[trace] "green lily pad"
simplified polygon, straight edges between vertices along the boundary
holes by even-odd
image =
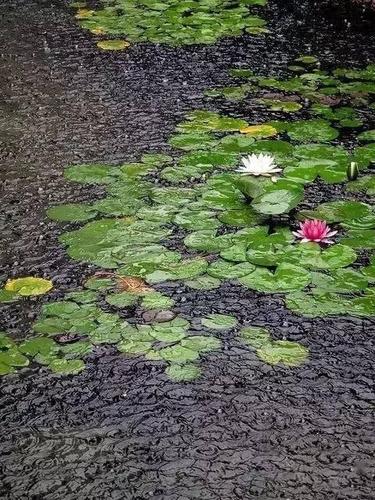
[[[89,164],[87,165],[74,165],[69,167],[64,171],[64,175],[68,180],[82,183],[95,184],[107,184],[115,181],[116,177],[119,173],[118,169],[114,166],[97,164]]]
[[[100,278],[92,277],[87,280],[84,285],[86,289],[87,288],[93,290],[105,290],[114,286],[114,281],[110,278]]]
[[[346,237],[341,240],[342,244],[346,245],[352,248],[365,249],[375,249],[375,230],[351,230],[347,232]]]
[[[368,280],[364,275],[352,269],[340,269],[332,271],[329,276],[321,273],[312,273],[312,284],[316,286],[318,293],[324,292],[343,293],[361,291],[366,289],[368,285]]]
[[[324,250],[316,243],[310,242],[291,246],[284,248],[282,253],[276,254],[281,261],[286,262],[310,269],[334,269],[343,268],[355,262],[357,257],[356,253],[351,247],[339,244],[333,245]]]
[[[52,281],[41,278],[33,277],[23,277],[25,278],[20,278],[9,280],[5,283],[5,290],[9,292],[14,292],[21,296],[33,296],[45,294],[53,288]]]
[[[249,274],[255,270],[255,266],[247,262],[242,262],[238,263],[238,264],[221,259],[219,259],[211,264],[207,270],[207,273],[215,278],[232,280],[233,279],[240,278]]]
[[[117,293],[109,295],[107,295],[106,300],[107,303],[113,306],[119,307],[120,308],[129,307],[134,305],[138,302],[139,298],[136,294],[134,294],[127,292],[120,292],[122,293]]]
[[[300,217],[302,218],[317,219],[324,220],[330,223],[337,222],[349,221],[369,215],[372,210],[370,206],[364,203],[355,201],[339,200],[338,201],[323,203],[314,210],[300,212]]]
[[[67,344],[63,346],[60,347],[60,351],[65,355],[71,357],[69,358],[74,357],[74,358],[86,355],[91,353],[93,348],[92,344],[90,342],[84,341],[78,341],[80,342],[75,342],[71,344]]]
[[[221,345],[220,340],[214,337],[202,336],[195,336],[187,337],[181,341],[181,346],[185,347],[194,351],[201,353],[207,352],[218,349]]]
[[[354,181],[347,183],[346,187],[347,191],[354,192],[363,192],[370,196],[375,195],[375,175],[366,175]]]
[[[305,362],[308,356],[308,349],[299,343],[283,340],[279,340],[264,345],[257,350],[257,356],[265,362],[272,365],[281,364],[291,367],[299,366]]]
[[[260,348],[267,344],[271,342],[271,338],[267,328],[255,327],[250,326],[250,327],[241,328],[240,335],[244,343],[256,349]]]
[[[147,342],[128,340],[123,340],[117,344],[117,347],[119,351],[127,354],[144,354],[151,350],[152,344],[151,342]]]
[[[375,140],[375,130],[370,130],[363,132],[357,136],[358,140],[362,141],[363,142],[374,142]]]
[[[96,301],[98,297],[97,293],[95,291],[87,290],[83,290],[85,291],[70,292],[70,293],[66,295],[66,298],[75,302],[79,304],[86,304],[96,302]]]
[[[33,357],[37,354],[46,355],[50,354],[58,349],[58,346],[52,339],[44,337],[36,337],[34,338],[25,340],[19,347],[19,351],[23,353]]]
[[[210,290],[218,288],[220,285],[220,280],[212,276],[208,275],[201,275],[203,276],[199,276],[194,280],[189,280],[184,283],[189,287],[193,289],[200,290]]]
[[[175,148],[186,150],[186,151],[193,150],[198,150],[207,149],[215,146],[216,141],[211,135],[203,133],[187,133],[183,134],[172,136],[168,143]]]
[[[234,328],[237,324],[237,319],[232,316],[228,315],[218,314],[211,314],[201,320],[202,325],[210,329],[219,330],[226,330]]]
[[[176,363],[172,363],[171,365],[166,368],[165,372],[171,380],[178,382],[188,382],[196,379],[200,377],[201,373],[201,369],[197,366],[191,363],[187,363],[182,365]]]
[[[293,122],[287,126],[287,134],[291,140],[304,143],[315,142],[329,142],[335,139],[339,136],[339,132],[337,130],[330,126],[329,122],[317,119],[315,120],[304,120]]]
[[[19,299],[20,298],[18,294],[15,292],[7,291],[9,290],[0,289],[0,302],[6,303],[10,303],[15,301]]]
[[[270,293],[286,293],[303,289],[311,282],[311,274],[303,268],[291,264],[281,263],[276,269],[275,274],[265,268],[257,268],[250,274],[239,279],[239,282],[247,287],[261,292]]]
[[[22,354],[17,348],[12,347],[5,351],[0,351],[0,365],[6,365],[12,367],[24,367],[29,365],[29,359]]]
[[[196,277],[202,274],[206,271],[208,264],[206,260],[202,258],[194,258],[196,259],[187,260],[176,263],[171,263],[164,266],[159,266],[159,270],[153,272],[147,275],[146,278],[147,282],[153,284],[171,280],[182,280]]]
[[[211,211],[199,211],[183,210],[176,214],[174,219],[174,223],[185,229],[188,229],[196,231],[203,230],[209,230],[217,228],[221,224],[215,217],[215,212]]]
[[[263,193],[255,198],[252,203],[252,207],[258,212],[263,214],[272,215],[282,214],[283,213],[288,212],[302,201],[303,197],[303,187],[300,185],[284,179],[280,179],[271,186],[266,187]]]
[[[58,301],[43,305],[42,309],[42,313],[46,316],[55,316],[69,319],[71,314],[75,311],[79,310],[79,305],[73,302],[69,301]]]
[[[160,309],[160,310],[164,309],[168,309],[174,305],[174,300],[166,296],[159,292],[152,292],[147,294],[142,298],[141,306],[145,309]]]
[[[353,160],[358,164],[359,168],[367,168],[371,164],[375,164],[375,144],[373,143],[364,146],[358,147],[354,150]]]
[[[230,210],[222,213],[218,215],[218,220],[223,223],[231,226],[242,227],[248,227],[254,225],[260,224],[264,221],[265,217],[256,212],[250,207],[246,207],[238,210]]]
[[[309,55],[302,55],[295,59],[295,62],[304,64],[308,65],[315,64],[319,61],[318,60],[315,56]]]
[[[69,222],[76,221],[85,221],[93,218],[96,216],[96,212],[89,205],[81,204],[65,204],[52,207],[47,210],[47,215],[50,219],[58,221],[65,221]]]
[[[258,100],[259,103],[264,105],[271,109],[271,111],[282,111],[291,113],[299,111],[302,107],[302,105],[297,102],[284,100],[271,99],[267,98],[263,98]]]
[[[85,364],[82,360],[78,359],[66,360],[68,359],[54,359],[48,366],[54,374],[55,373],[67,375],[70,374],[74,375],[79,373],[85,369]]]
[[[114,51],[122,50],[130,46],[129,42],[128,42],[124,40],[117,39],[114,39],[110,40],[102,40],[98,42],[97,41],[97,46],[103,50],[107,50]]]
[[[180,346],[182,345],[174,345],[176,346],[167,347],[160,350],[159,352],[161,356],[164,360],[172,363],[176,363],[183,364],[191,361],[195,361],[199,356],[199,352]]]
[[[291,294],[286,297],[286,306],[294,312],[304,316],[313,318],[318,317],[324,317],[330,315],[346,315],[351,310],[352,305],[350,300],[341,295],[327,292],[316,295],[313,295],[305,293],[295,293]]]

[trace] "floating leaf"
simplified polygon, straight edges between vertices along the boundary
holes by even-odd
[[[165,372],[171,380],[178,382],[188,382],[196,379],[200,377],[201,373],[201,369],[195,365],[191,363],[187,363],[183,365],[178,364],[174,363],[166,368]]]
[[[97,213],[89,205],[81,204],[64,204],[52,207],[47,210],[47,216],[53,220],[60,221],[69,221],[67,222],[76,221],[85,221],[95,217]]]
[[[194,361],[199,358],[199,354],[197,351],[186,348],[179,345],[164,348],[159,351],[160,355],[164,360],[172,363],[176,363],[183,364],[190,361]]]
[[[334,140],[339,136],[339,132],[337,130],[330,126],[329,122],[322,120],[303,120],[295,122],[288,125],[287,129],[287,133],[291,140],[307,143],[310,142],[328,142]]]
[[[109,50],[113,51],[122,50],[130,46],[130,43],[124,40],[122,40],[118,39],[118,40],[113,39],[111,40],[102,40],[98,42],[97,41],[97,46],[103,50]]]
[[[230,329],[235,327],[237,323],[237,319],[232,316],[228,315],[216,314],[211,314],[201,320],[203,326],[211,329],[218,330],[225,330]]]
[[[278,131],[273,127],[269,125],[251,125],[253,126],[248,126],[239,130],[242,134],[246,134],[252,137],[259,138],[263,138],[270,137],[274,136],[278,134]]]
[[[218,288],[220,285],[220,280],[214,277],[207,275],[203,275],[198,277],[194,280],[189,280],[184,283],[189,287],[193,289],[200,290],[210,290]]]
[[[347,233],[346,237],[341,240],[342,244],[346,245],[353,248],[371,249],[375,249],[375,230],[351,230]]]
[[[52,339],[44,337],[37,337],[25,340],[19,347],[19,351],[30,356],[35,356],[36,354],[40,354],[44,356],[48,355],[57,350],[58,346]]]
[[[207,273],[215,278],[226,279],[233,279],[240,278],[249,274],[255,270],[255,266],[247,262],[242,262],[238,264],[221,259],[219,259],[211,264],[207,270]]]
[[[354,181],[347,183],[346,187],[347,191],[354,192],[359,192],[364,191],[367,195],[371,196],[375,195],[375,176],[373,175],[368,175],[366,176],[360,177],[360,178]]]
[[[239,279],[239,282],[247,287],[261,292],[270,293],[285,293],[303,289],[311,282],[311,274],[303,268],[291,264],[281,263],[276,269],[275,274],[265,268],[257,268],[250,274]]]
[[[364,132],[363,132],[357,136],[358,140],[365,142],[374,142],[375,140],[375,130],[368,130]]]
[[[283,340],[279,340],[264,345],[257,350],[257,355],[260,359],[269,364],[283,364],[292,367],[299,366],[305,362],[308,356],[308,349],[299,343]]]
[[[244,342],[245,343],[250,346],[257,349],[262,347],[267,344],[271,342],[271,338],[267,328],[255,327],[250,326],[245,328],[241,329],[240,334],[241,337]]]
[[[308,64],[306,65],[315,64],[319,61],[318,60],[315,56],[307,55],[302,55],[295,59],[295,62],[299,63]]]
[[[41,278],[31,277],[23,277],[25,278],[20,278],[9,280],[5,283],[5,290],[9,292],[15,292],[19,295],[24,296],[32,296],[45,294],[53,288],[52,281]]]
[[[138,296],[134,294],[127,292],[120,292],[122,293],[117,293],[109,295],[106,298],[106,302],[111,305],[114,306],[121,308],[127,307],[135,305],[138,301]]]
[[[69,360],[65,359],[54,359],[48,366],[53,373],[64,374],[70,374],[74,375],[79,373],[85,369],[85,364],[82,360],[78,359]]]
[[[4,365],[11,367],[23,367],[29,365],[29,361],[27,357],[26,357],[14,347],[12,347],[5,351],[0,351],[0,367]]]
[[[366,216],[370,214],[372,210],[370,206],[364,203],[355,201],[340,200],[336,201],[323,203],[314,210],[300,212],[300,218],[305,217],[313,220],[314,218],[327,221],[329,223],[348,221]]]
[[[146,294],[143,298],[141,304],[144,309],[167,309],[174,306],[174,300],[166,296],[159,292],[152,292]]]
[[[193,336],[184,338],[181,342],[181,346],[185,347],[194,351],[201,353],[207,352],[220,348],[221,344],[220,340],[214,337],[202,336]]]
[[[108,165],[94,164],[88,164],[86,165],[74,165],[67,168],[64,172],[64,176],[69,180],[82,183],[95,184],[99,183],[107,184],[113,182],[116,178],[119,172],[117,168],[113,166]]]

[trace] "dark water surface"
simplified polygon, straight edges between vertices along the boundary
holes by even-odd
[[[89,360],[87,370],[75,377],[57,377],[37,367],[0,380],[2,443],[0,463],[0,496],[7,499],[158,499],[177,500],[288,499],[374,499],[374,401],[372,392],[375,352],[375,322],[356,318],[314,320],[298,317],[284,308],[282,300],[224,284],[219,291],[195,292],[175,287],[176,311],[191,319],[214,311],[235,315],[243,322],[268,326],[276,339],[285,335],[310,347],[311,359],[304,367],[291,370],[267,366],[228,335],[223,335],[224,351],[209,355],[202,361],[203,377],[190,385],[170,382],[157,363],[128,359],[107,348],[98,348]],[[167,139],[185,111],[205,106],[203,90],[227,82],[227,70],[237,63],[246,64],[259,74],[281,73],[293,57],[310,51],[331,67],[350,65],[359,67],[375,59],[375,29],[367,15],[360,19],[359,12],[305,2],[272,0],[266,11],[272,33],[265,38],[246,37],[223,40],[215,46],[173,48],[143,44],[121,53],[99,53],[90,35],[80,30],[65,2],[11,1],[0,3],[0,82],[0,143],[2,188],[1,219],[2,278],[35,274],[52,278],[56,286],[55,297],[80,285],[93,268],[69,260],[57,239],[64,227],[47,220],[45,208],[56,203],[88,200],[100,196],[101,190],[66,182],[61,174],[68,163],[135,160],[144,152],[168,151]],[[21,337],[38,311],[34,305],[2,305],[0,328]]]

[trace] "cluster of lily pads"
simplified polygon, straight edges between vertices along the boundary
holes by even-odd
[[[119,38],[98,41],[98,46],[105,50],[121,50],[129,46],[129,42],[144,42],[163,43],[171,45],[206,44],[213,44],[219,39],[226,36],[238,36],[245,32],[255,35],[267,33],[266,22],[250,10],[252,6],[264,6],[268,0],[238,0],[234,2],[230,0],[164,0],[157,2],[150,0],[100,0],[98,8],[91,8],[84,2],[74,2],[71,6],[80,8],[75,16],[79,21],[81,26],[95,35],[108,35],[116,37],[126,37],[126,40]]]
[[[144,355],[146,359],[165,361],[167,374],[176,380],[191,380],[201,373],[197,361],[200,355],[220,346],[219,338],[188,333],[189,323],[180,317],[165,322],[140,325],[129,324],[119,313],[135,308],[162,310],[173,308],[173,300],[155,289],[159,283],[177,281],[196,290],[218,289],[223,281],[233,281],[257,293],[283,293],[286,306],[295,313],[309,317],[346,314],[362,317],[375,316],[375,257],[370,254],[375,248],[375,211],[371,204],[350,199],[351,193],[373,194],[375,187],[372,166],[375,162],[375,133],[367,124],[374,108],[375,66],[360,70],[336,70],[330,74],[319,69],[313,56],[299,58],[290,69],[295,76],[280,79],[257,77],[244,68],[231,71],[235,78],[246,78],[249,82],[230,89],[216,89],[208,94],[214,98],[254,99],[260,106],[267,105],[278,119],[261,124],[205,110],[189,112],[169,141],[173,154],[144,154],[139,161],[117,165],[97,164],[68,166],[65,177],[74,182],[105,185],[107,197],[92,203],[59,205],[48,209],[49,218],[75,225],[59,237],[71,258],[96,265],[109,275],[105,278],[90,280],[85,284],[86,290],[69,294],[63,302],[44,305],[41,318],[33,325],[36,333],[59,340],[73,336],[72,351],[76,343],[90,349],[97,344],[114,344],[127,355]],[[307,348],[287,340],[274,341],[266,330],[247,326],[238,336],[265,362],[296,366],[307,358]],[[306,185],[317,181],[345,185],[345,199],[323,202],[312,210],[298,209],[304,201]],[[229,330],[237,325],[236,318],[215,314],[201,321],[201,329],[216,330],[215,324]],[[61,352],[60,348],[44,359],[53,371]],[[349,149],[344,146],[345,129],[349,129],[356,142]],[[278,92],[277,99],[270,104],[269,89]],[[119,312],[104,312],[102,301]],[[267,162],[267,169],[259,168]]]

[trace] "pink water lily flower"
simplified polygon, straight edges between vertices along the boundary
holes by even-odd
[[[300,229],[292,233],[298,238],[301,238],[301,243],[309,242],[328,243],[334,243],[329,238],[335,235],[338,231],[332,231],[325,221],[315,219],[313,220],[307,220],[300,224]]]

